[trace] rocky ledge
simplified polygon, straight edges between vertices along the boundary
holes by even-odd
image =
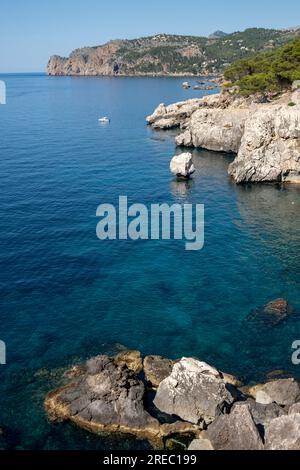
[[[228,91],[198,99],[194,99],[177,103],[167,106],[160,104],[153,114],[147,118],[147,122],[155,129],[165,129],[180,128],[180,132],[175,141],[178,146],[201,148],[210,150],[238,154],[229,168],[229,174],[237,183],[250,182],[277,182],[300,183],[300,89],[297,89],[271,101],[264,97],[243,98]]]
[[[45,401],[46,410],[50,419],[54,421],[69,421],[84,429],[97,434],[106,433],[127,433],[142,439],[147,439],[157,449],[174,448],[174,444],[194,450],[300,450],[300,390],[298,382],[292,378],[269,379],[265,384],[244,387],[235,377],[221,372],[206,363],[193,358],[183,358],[177,361],[173,361],[157,356],[149,356],[142,360],[140,353],[128,351],[116,357],[100,356],[94,358],[74,369],[67,375],[71,381],[68,385],[49,394]],[[156,392],[153,400],[149,391],[153,394],[153,386]]]

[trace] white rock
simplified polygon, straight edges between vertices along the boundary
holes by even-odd
[[[221,411],[225,409],[233,403],[234,397],[228,389],[224,380],[216,369],[203,362],[190,358],[184,358],[174,365],[171,375],[161,382],[157,391],[154,403],[159,410],[166,413],[177,416],[184,420],[194,424],[207,423],[211,423]]]
[[[175,176],[188,178],[195,172],[195,168],[193,162],[192,154],[188,153],[183,153],[181,154],[173,157],[173,158],[170,164],[170,169],[171,171]]]

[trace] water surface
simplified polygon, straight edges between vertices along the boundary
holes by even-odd
[[[145,79],[73,78],[51,78],[41,75],[12,75],[0,77],[6,81],[8,93],[7,106],[0,106],[0,211],[1,217],[0,248],[0,339],[6,341],[8,365],[0,367],[0,425],[7,429],[6,447],[31,449],[74,448],[127,448],[147,445],[129,440],[99,439],[66,425],[49,425],[45,417],[42,401],[46,393],[60,382],[61,370],[69,364],[102,352],[115,352],[124,346],[141,350],[143,354],[161,354],[169,357],[196,356],[222,369],[250,380],[261,380],[267,371],[284,368],[300,377],[300,369],[291,364],[291,343],[300,337],[300,275],[300,188],[296,186],[236,186],[227,177],[227,168],[233,156],[204,151],[194,151],[197,172],[191,182],[175,182],[169,172],[169,162],[175,151],[173,132],[155,132],[145,125],[145,117],[161,102],[167,103],[202,95],[199,91],[181,89],[182,79],[166,78]],[[204,249],[199,252],[186,252],[182,241],[100,242],[96,237],[96,208],[103,202],[117,204],[119,195],[127,195],[130,203],[205,203],[206,228]],[[278,297],[289,299],[296,312],[277,328],[250,326],[245,320],[251,310]],[[98,125],[98,118],[104,115],[112,117],[110,126]]]

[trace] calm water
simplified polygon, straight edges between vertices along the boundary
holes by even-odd
[[[43,76],[12,76],[4,76],[8,89],[7,106],[0,106],[0,212],[1,216],[0,275],[0,339],[6,341],[8,366],[0,366],[0,425],[6,429],[6,446],[21,448],[109,448],[144,447],[144,443],[106,438],[100,440],[69,425],[48,425],[43,409],[43,399],[46,393],[60,382],[62,367],[101,352],[114,352],[122,346],[141,350],[143,354],[159,354],[174,358],[184,355],[199,357],[226,371],[243,376],[247,380],[259,380],[269,370],[286,369],[300,376],[300,369],[291,365],[291,343],[300,337],[300,219],[300,187],[260,186],[237,187],[229,181],[226,171],[232,156],[201,151],[193,152],[197,171],[191,183],[176,183],[169,174],[169,162],[175,151],[173,133],[154,132],[145,125],[145,117],[161,102],[171,102],[201,95],[195,91],[183,91],[180,86],[182,79],[119,79],[50,78]],[[117,203],[119,195],[127,195],[131,203],[204,203],[206,208],[206,247],[200,252],[185,252],[183,242],[100,242],[96,237],[96,207],[103,202]],[[245,320],[250,310],[282,295],[295,306],[295,312],[288,321],[275,328],[250,327]],[[112,120],[110,126],[99,126],[97,118],[108,114]]]

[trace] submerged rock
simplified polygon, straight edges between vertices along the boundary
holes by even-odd
[[[191,358],[184,358],[174,365],[171,375],[160,383],[154,402],[157,408],[161,411],[168,414],[178,416],[184,420],[195,424],[199,424],[204,421],[206,424],[210,423],[221,413],[226,411],[234,401],[234,397],[228,389],[224,380],[216,369],[204,363]]]
[[[274,326],[279,324],[284,320],[291,314],[292,310],[288,302],[284,299],[277,299],[260,308],[253,310],[250,314],[247,319],[249,321],[254,321],[260,323],[269,324]]]
[[[184,178],[188,179],[195,171],[195,167],[194,167],[192,154],[188,153],[183,153],[181,154],[173,157],[173,158],[170,164],[170,169],[172,173],[176,176],[180,178]]]
[[[294,414],[287,416],[282,416],[273,420],[266,428],[265,439],[265,446],[266,450],[282,450],[286,451],[291,450],[300,450],[300,414]]]
[[[144,371],[146,380],[153,386],[151,387],[157,388],[163,380],[167,378],[171,374],[173,366],[174,366],[175,362],[171,360],[164,358],[160,356],[147,356],[144,360]]]
[[[239,406],[235,406],[229,415],[224,415],[217,418],[208,428],[206,434],[212,446],[215,450],[263,450],[263,443],[250,411],[248,404],[240,404]]]

